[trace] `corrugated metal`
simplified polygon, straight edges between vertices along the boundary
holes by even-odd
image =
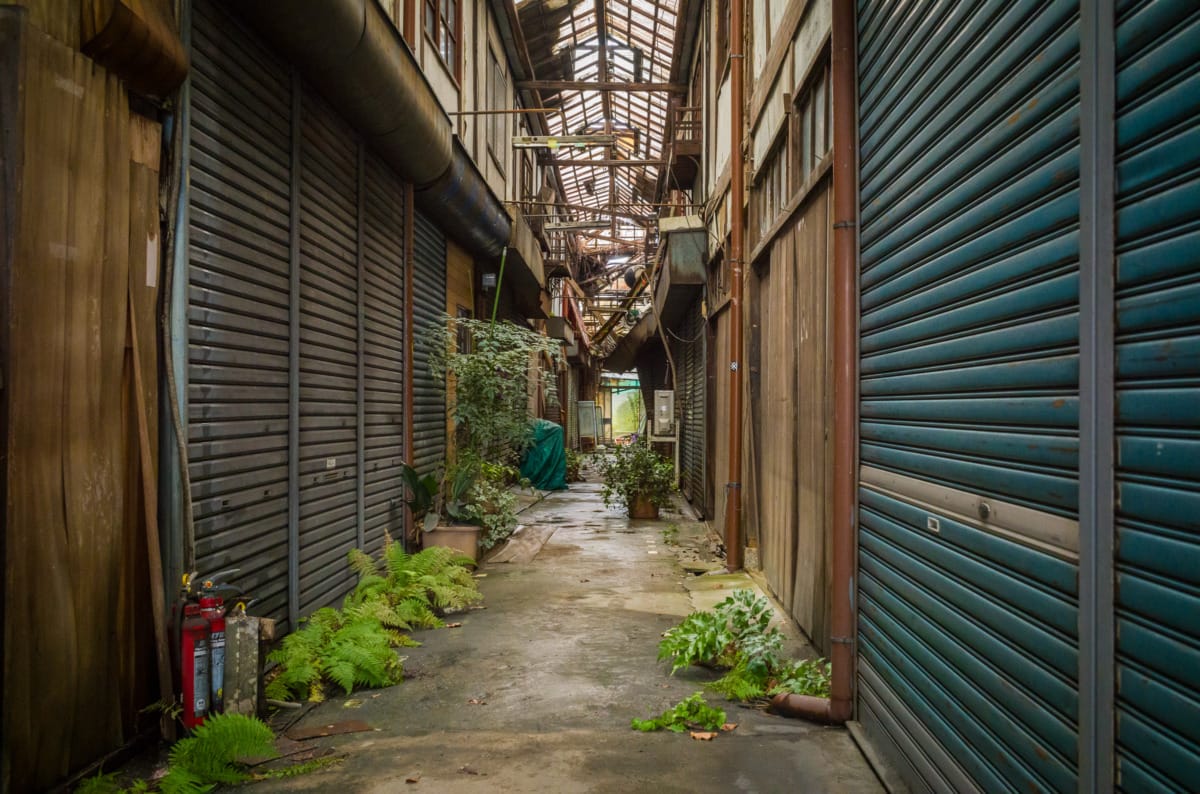
[[[398,539],[402,534],[403,508],[403,486],[399,468],[404,459],[404,283],[404,185],[375,156],[367,156],[365,177],[364,258],[366,280],[364,285],[365,401],[365,544],[368,552],[375,553],[382,547],[385,532]]]
[[[859,683],[864,725],[895,751],[945,759],[951,768],[907,756],[900,764],[914,789],[961,790],[962,779],[985,791],[1075,789],[1077,773],[1077,571],[1070,549],[1034,549],[1039,516],[1077,517],[1078,382],[1078,3],[1068,2],[893,3],[859,0],[861,189],[861,459],[864,466],[932,484],[992,504],[1030,507],[1028,525],[996,530],[997,515],[962,516],[872,486],[860,489]]]
[[[300,251],[300,479],[299,546],[300,612],[306,615],[339,599],[354,583],[345,555],[358,542],[357,480],[358,424],[358,232],[357,143],[352,130],[320,99],[305,89],[302,105]]]
[[[193,7],[192,59],[190,251],[189,283],[188,452],[196,537],[196,566],[203,574],[238,568],[234,581],[258,598],[257,613],[283,620],[287,614],[289,278],[290,84],[287,68],[219,4],[198,0]]]
[[[705,411],[706,358],[705,353],[706,324],[702,312],[701,301],[697,301],[688,311],[683,327],[683,342],[679,345],[682,354],[683,372],[680,379],[682,384],[681,485],[685,497],[700,510],[704,509]]]
[[[446,242],[443,231],[418,211],[414,216],[413,330],[415,338],[413,348],[413,466],[423,473],[434,472],[444,460],[446,447],[446,399],[444,382],[430,374],[427,331],[444,322],[446,299]]]
[[[578,418],[578,378],[577,371],[573,366],[567,369],[567,422],[568,446],[573,449],[579,449]]]
[[[1117,15],[1116,146],[1117,284],[1116,288],[1117,520],[1117,775],[1121,791],[1195,791],[1200,785],[1200,7],[1194,3],[1150,2],[1119,2]]]

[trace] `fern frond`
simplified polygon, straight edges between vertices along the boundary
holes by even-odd
[[[204,794],[216,787],[214,783],[206,783],[198,774],[186,769],[173,767],[158,782],[158,789],[161,794]]]
[[[274,736],[270,728],[257,719],[240,714],[226,713],[213,715],[195,729],[191,737],[176,742],[169,754],[171,772],[178,772],[179,784],[184,791],[198,780],[202,784],[235,784],[251,779],[239,763],[239,759],[250,757],[275,757],[278,753],[274,746]]]
[[[350,567],[362,580],[369,576],[376,576],[378,573],[378,566],[375,560],[360,549],[355,548],[348,551],[348,561]]]

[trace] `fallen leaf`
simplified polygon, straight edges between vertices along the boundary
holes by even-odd
[[[445,628],[460,628],[463,624],[460,622],[453,622],[445,624]]]
[[[358,708],[363,705],[364,701],[360,699],[351,699],[344,702],[343,708]]]
[[[421,777],[421,773],[417,773],[406,778],[405,782],[409,784],[414,784],[420,781]]]
[[[708,741],[712,741],[718,734],[715,732],[705,732],[693,731],[689,734],[693,740]]]
[[[725,723],[721,726],[720,730],[724,732],[730,732],[734,730],[738,727],[738,723]]]
[[[472,705],[487,705],[487,701],[480,698],[470,698],[467,702]]]

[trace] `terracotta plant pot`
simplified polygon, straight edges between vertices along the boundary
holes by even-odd
[[[481,528],[475,525],[439,525],[436,529],[423,532],[422,548],[437,546],[452,548],[474,561],[478,560],[479,539]]]
[[[630,517],[636,519],[657,519],[659,516],[659,507],[651,501],[650,497],[640,494],[633,497],[628,506],[628,512]]]

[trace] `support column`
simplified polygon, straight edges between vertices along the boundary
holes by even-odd
[[[1080,388],[1079,501],[1079,728],[1078,755],[1080,792],[1111,791],[1114,786],[1114,498],[1114,345],[1115,215],[1114,211],[1115,147],[1115,13],[1112,0],[1080,0],[1080,297],[1079,354]]]

